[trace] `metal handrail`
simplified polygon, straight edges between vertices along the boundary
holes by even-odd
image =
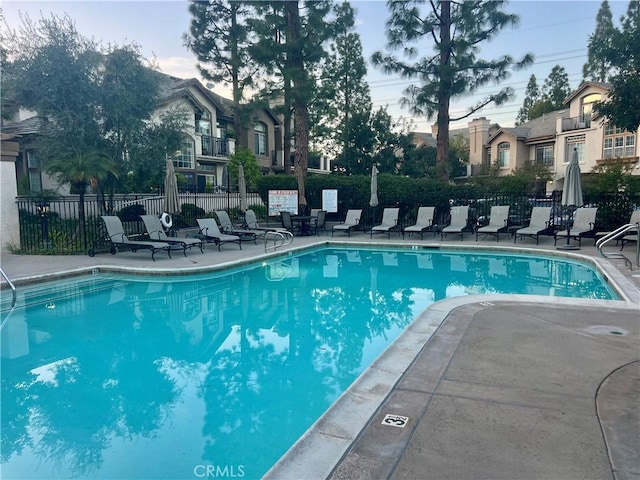
[[[636,230],[638,237],[636,240],[636,266],[640,267],[640,223],[630,223],[624,225],[613,231],[606,234],[596,242],[596,249],[600,255],[606,258],[622,258],[629,264],[630,268],[633,266],[630,260],[624,255],[620,253],[613,254],[605,254],[603,251],[603,247],[608,243],[614,240],[618,240],[621,236],[630,231]]]
[[[283,246],[289,245],[293,243],[293,235],[291,232],[282,230],[280,231],[270,231],[265,232],[265,253],[271,250],[274,251]],[[269,242],[270,238],[273,242],[273,246],[269,246]]]
[[[12,291],[12,303],[11,307],[12,309],[15,307],[17,298],[16,288],[4,270],[0,267],[0,273],[7,283],[11,289]]]

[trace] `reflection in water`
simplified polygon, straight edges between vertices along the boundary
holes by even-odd
[[[20,305],[2,327],[2,469],[4,478],[194,478],[198,466],[217,466],[219,475],[259,478],[421,311],[433,302],[449,296],[493,292],[610,298],[608,291],[592,270],[573,263],[559,263],[550,259],[446,253],[327,249],[221,274],[169,278],[98,276],[21,291]]]

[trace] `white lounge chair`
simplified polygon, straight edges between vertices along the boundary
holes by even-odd
[[[391,231],[399,229],[398,221],[399,215],[399,208],[384,208],[383,213],[381,224],[375,226],[371,229],[370,233],[370,237],[372,237],[374,233],[386,233],[389,239]]]
[[[336,231],[340,231],[345,232],[350,236],[351,231],[359,226],[362,214],[362,209],[348,209],[344,222],[340,224],[332,226],[332,236]]]
[[[476,242],[480,234],[485,235],[495,235],[498,242],[500,233],[508,233],[508,219],[510,207],[508,206],[492,206],[491,208],[489,224],[476,230]]]
[[[229,243],[234,243],[238,244],[240,249],[242,249],[240,236],[223,233],[221,232],[215,218],[207,218],[203,219],[196,219],[200,229],[199,234],[204,241],[213,242],[218,246],[219,252],[222,244]]]
[[[142,215],[140,216],[144,223],[150,240],[169,244],[177,248],[182,248],[184,254],[186,257],[186,250],[191,248],[193,246],[198,246],[203,254],[203,243],[201,239],[195,238],[185,238],[171,237],[167,236],[160,220],[156,215]]]
[[[539,235],[549,230],[550,224],[551,207],[533,207],[529,224],[527,227],[521,228],[514,232],[514,244],[519,236],[523,239],[526,236],[531,237],[536,239],[536,244],[539,244]]]
[[[433,222],[434,218],[435,211],[435,207],[419,207],[418,210],[416,222],[415,224],[405,227],[402,232],[404,239],[405,234],[420,233],[422,240],[423,238],[424,232],[429,231],[435,232],[434,228],[435,226]]]
[[[469,206],[452,206],[451,209],[451,220],[448,226],[443,228],[441,234],[441,240],[448,234],[455,234],[460,235],[462,242],[463,238],[463,230],[467,228],[468,222],[469,210]]]
[[[110,253],[115,254],[119,247],[127,247],[133,252],[144,249],[151,250],[152,254],[152,260],[156,261],[154,257],[157,251],[166,250],[170,259],[171,257],[170,251],[172,247],[166,243],[150,241],[144,241],[130,240],[125,233],[122,223],[119,217],[115,216],[102,216],[111,245]]]
[[[578,209],[574,212],[573,223],[570,229],[567,229],[556,232],[554,236],[554,245],[556,244],[559,238],[572,238],[577,240],[580,247],[581,245],[581,238],[590,234],[595,234],[595,223],[597,211],[597,208],[587,208],[583,207]]]

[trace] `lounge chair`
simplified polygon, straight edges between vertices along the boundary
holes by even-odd
[[[166,250],[170,259],[171,257],[170,251],[172,247],[166,243],[151,241],[142,241],[130,240],[125,233],[122,223],[119,217],[115,216],[102,216],[111,244],[110,254],[115,254],[120,247],[128,247],[133,252],[144,249],[151,250],[152,254],[152,260],[155,260],[154,256],[157,251]]]
[[[529,226],[519,229],[514,232],[514,244],[519,236],[523,239],[526,236],[531,237],[536,239],[536,244],[539,244],[539,236],[548,230],[550,226],[550,218],[552,207],[533,207],[529,224]]]
[[[443,228],[441,232],[441,240],[448,234],[455,234],[460,235],[462,242],[463,238],[463,230],[467,228],[468,222],[469,210],[469,206],[452,206],[451,209],[451,219],[449,225]]]
[[[332,226],[332,237],[336,231],[346,232],[350,238],[351,231],[359,226],[362,213],[362,209],[348,209],[344,222],[340,224]]]
[[[381,224],[375,226],[371,229],[370,233],[370,237],[372,237],[374,233],[386,233],[389,239],[391,231],[399,229],[398,221],[399,215],[399,208],[384,208],[383,213]]]
[[[257,218],[254,211],[249,208],[245,213],[245,225],[246,229],[265,232],[272,231],[281,231],[286,230],[280,227],[274,227],[262,226],[257,222]]]
[[[572,238],[578,240],[578,246],[581,246],[581,238],[588,235],[593,234],[595,235],[595,223],[597,211],[597,208],[587,208],[584,207],[576,209],[574,216],[573,223],[570,229],[567,229],[556,232],[554,236],[554,246],[559,238]]]
[[[201,239],[193,238],[186,238],[170,237],[166,235],[159,217],[155,215],[142,215],[140,216],[144,223],[150,240],[166,243],[177,248],[182,248],[184,254],[186,257],[186,250],[191,248],[194,245],[200,248],[202,254],[203,252],[203,243]]]
[[[476,230],[476,242],[480,234],[485,236],[490,235],[495,235],[498,242],[500,233],[508,233],[508,221],[510,206],[491,206],[489,224]]]
[[[624,247],[625,243],[632,241],[637,241],[638,234],[634,231],[630,233],[627,231],[616,237],[616,244],[621,243],[621,251]],[[634,210],[631,215],[628,224],[640,224],[640,210]],[[604,231],[595,233],[595,238],[598,239],[611,233],[613,233],[609,231]]]
[[[257,236],[264,236],[265,232],[257,230],[245,229],[240,228],[233,225],[228,214],[225,210],[216,210],[215,213],[218,219],[220,230],[224,233],[240,236],[241,240],[253,240],[255,244]]]
[[[240,236],[223,233],[221,232],[215,218],[207,218],[203,219],[196,219],[200,229],[199,234],[204,241],[213,242],[218,246],[219,252],[222,244],[229,243],[234,243],[238,244],[240,249],[242,249]]]
[[[419,207],[418,210],[416,222],[415,224],[405,227],[402,232],[404,238],[405,234],[420,233],[422,240],[425,231],[431,231],[435,233],[433,220],[434,220],[435,207]]]

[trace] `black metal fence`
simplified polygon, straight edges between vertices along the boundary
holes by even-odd
[[[95,195],[87,195],[81,203],[79,195],[43,199],[42,197],[16,197],[19,214],[20,247],[14,246],[15,253],[42,254],[82,254],[103,244],[105,233],[100,215],[117,215],[122,219],[126,234],[141,234],[145,232],[144,226],[138,215],[151,214],[160,215],[163,210],[164,198],[156,195],[118,195],[109,202],[103,201]],[[174,228],[197,227],[196,218],[209,215],[216,210],[225,210],[231,213],[233,218],[238,216],[240,208],[240,199],[237,193],[210,194],[180,193],[182,212],[174,215]],[[265,210],[262,200],[258,194],[250,193],[248,197],[248,204],[260,216]]]
[[[141,234],[145,232],[139,214],[162,214],[163,197],[147,195],[117,196],[110,207],[103,204],[94,196],[89,196],[81,203],[78,196],[50,199],[45,202],[40,198],[18,197],[16,201],[19,211],[20,247],[15,246],[16,253],[37,254],[85,254],[90,250],[105,247],[105,235],[100,215],[113,214],[119,215],[128,234]],[[548,206],[552,208],[551,229],[561,229],[571,217],[572,208],[562,206],[560,195],[534,198],[526,195],[497,194],[480,198],[440,198],[424,203],[424,199],[392,201],[382,196],[378,207],[370,207],[368,185],[348,191],[341,190],[339,196],[339,212],[328,216],[329,222],[342,220],[347,208],[363,208],[362,228],[367,229],[372,225],[379,223],[384,207],[400,207],[400,224],[404,226],[415,223],[418,206],[436,206],[436,224],[447,225],[450,207],[454,205],[469,205],[470,228],[487,223],[492,205],[510,205],[509,223],[513,226],[526,225],[533,206]],[[181,193],[182,213],[174,215],[174,228],[197,228],[196,218],[209,215],[216,210],[227,210],[233,220],[238,220],[240,212],[240,200],[236,193],[209,194]],[[617,194],[605,194],[585,197],[585,205],[598,207],[596,230],[610,231],[628,222],[632,211],[640,207],[640,195],[621,192]],[[262,222],[266,220],[267,210],[259,194],[251,193],[247,203],[256,213]],[[309,194],[309,207],[321,207],[319,195]]]

